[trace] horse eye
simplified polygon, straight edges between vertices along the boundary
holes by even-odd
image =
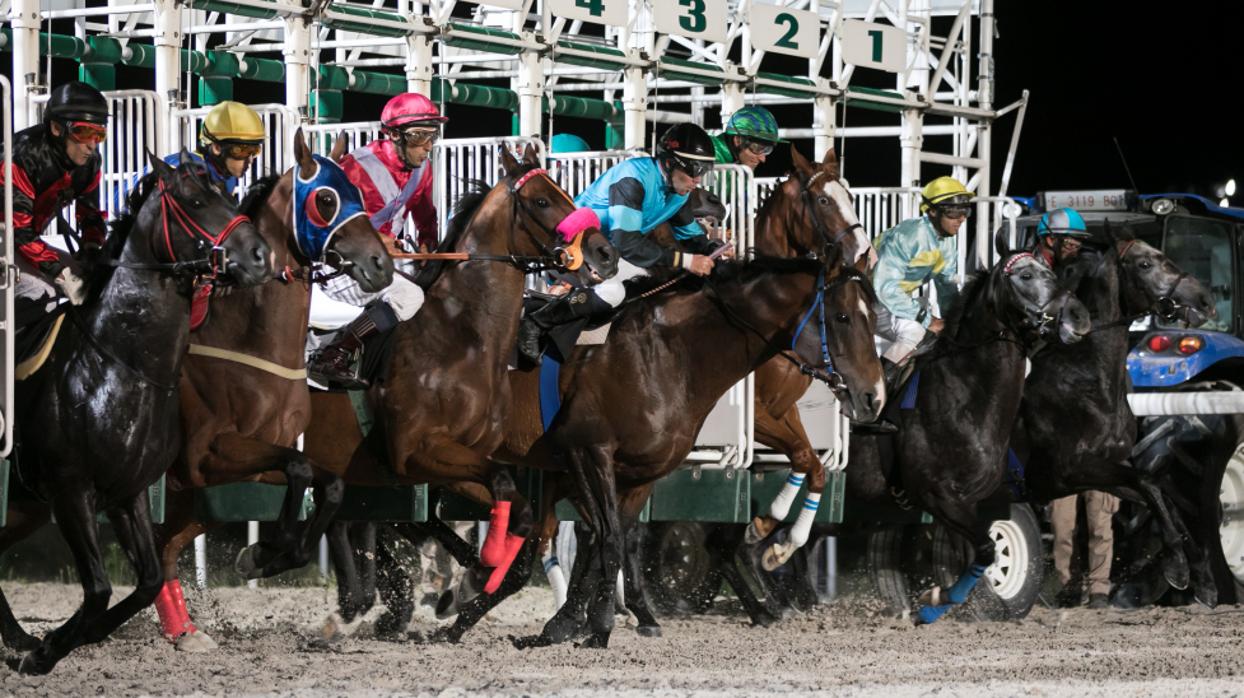
[[[849,316],[844,313],[839,313],[835,316],[835,320],[840,323],[844,323],[844,324],[849,322]]]
[[[549,205],[549,200],[545,198],[541,197],[536,199],[536,205],[541,208],[547,208]]]
[[[828,206],[830,202],[828,197],[822,196],[818,198],[818,204],[822,206]]]
[[[1143,270],[1148,270],[1152,268],[1152,263],[1147,260],[1143,260],[1137,264]]]
[[[1026,280],[1024,281],[1029,281],[1033,279],[1033,274],[1030,272],[1023,272],[1025,273],[1021,274],[1021,279]]]

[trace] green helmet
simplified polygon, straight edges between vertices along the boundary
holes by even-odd
[[[771,143],[787,143],[779,137],[778,123],[772,113],[767,109],[761,106],[747,106],[733,113],[730,118],[723,133],[729,135],[738,135],[751,139]]]

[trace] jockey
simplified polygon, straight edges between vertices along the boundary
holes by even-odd
[[[347,176],[361,190],[365,210],[377,232],[405,243],[404,229],[407,216],[413,218],[417,231],[417,247],[425,251],[436,246],[438,239],[438,216],[432,197],[433,174],[430,154],[448,118],[441,116],[434,102],[421,94],[405,93],[389,99],[381,114],[381,129],[384,137],[352,151],[340,163]],[[385,331],[414,316],[423,303],[424,291],[399,271],[389,287],[378,293],[362,293],[356,282],[341,276],[324,289],[328,296],[366,309],[361,315],[339,331],[330,343],[313,354],[308,364],[308,372],[319,382],[349,388],[359,388],[367,385],[351,368],[352,359],[368,335]]]
[[[1040,256],[1052,268],[1077,256],[1084,241],[1091,238],[1083,217],[1074,208],[1062,208],[1044,213],[1037,226],[1037,243],[1033,253]]]
[[[238,195],[237,191],[239,178],[245,174],[251,163],[260,154],[265,138],[265,128],[261,118],[250,106],[234,101],[224,101],[217,104],[209,111],[201,125],[199,136],[199,149],[189,155],[192,161],[205,165],[210,181],[232,198]],[[181,164],[181,153],[174,153],[163,159],[175,167]]]
[[[876,245],[878,261],[873,273],[873,283],[879,298],[877,331],[887,345],[882,356],[893,364],[902,364],[929,333],[938,334],[944,327],[943,319],[934,316],[910,294],[932,279],[936,288],[939,306],[944,312],[958,293],[957,282],[958,265],[956,236],[966,220],[974,194],[953,177],[940,177],[928,183],[922,191],[921,216],[903,222],[883,234]]]
[[[542,333],[556,326],[570,323],[618,307],[625,298],[624,280],[647,274],[647,269],[679,267],[699,276],[710,274],[715,261],[709,256],[725,243],[708,239],[701,225],[682,211],[692,190],[699,186],[704,175],[713,169],[715,158],[711,138],[698,125],[682,122],[669,128],[659,140],[656,156],[628,159],[610,168],[575,199],[576,205],[593,209],[601,219],[602,227],[621,256],[617,275],[590,290],[578,290],[553,301],[525,318],[519,330],[519,351],[534,362],[540,358],[539,339]],[[667,220],[673,224],[676,237],[687,253],[665,248],[646,234]]]
[[[109,107],[104,95],[84,82],[72,81],[52,90],[41,123],[14,134],[12,145],[13,237],[18,253],[19,274],[15,294],[23,302],[43,304],[46,312],[56,305],[57,291],[76,305],[84,301],[85,284],[72,267],[72,257],[48,245],[39,238],[48,223],[60,217],[61,209],[75,203],[76,225],[85,247],[99,247],[104,241],[106,232],[104,218],[98,207],[98,188],[101,178],[100,143],[106,138]],[[10,175],[0,170],[0,182]]]
[[[769,110],[761,106],[747,106],[732,114],[723,133],[712,137],[717,164],[741,164],[747,166],[754,172],[772,152],[777,144],[787,143],[779,137],[777,121]]]

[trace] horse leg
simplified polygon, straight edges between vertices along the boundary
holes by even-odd
[[[178,561],[181,551],[197,537],[214,527],[195,520],[193,509],[193,490],[170,491],[166,493],[166,522],[157,529],[157,547],[160,551],[164,584],[156,599],[155,605],[164,637],[174,643],[175,648],[182,651],[197,652],[209,651],[217,647],[215,641],[205,632],[197,628],[189,616],[179,578]]]
[[[989,522],[979,521],[976,503],[947,502],[941,499],[925,498],[926,509],[941,523],[971,542],[975,551],[974,559],[951,587],[945,590],[935,587],[921,597],[922,606],[917,611],[916,624],[930,624],[937,621],[954,606],[964,603],[986,570],[995,561],[996,549],[993,541],[989,535]]]
[[[744,543],[736,532],[733,536],[731,527],[720,526],[715,528],[707,540],[711,566],[734,591],[753,625],[768,627],[778,622],[778,616],[767,608],[765,604],[758,598],[739,567],[735,552]],[[747,555],[749,569],[754,566],[750,564],[751,556]]]
[[[71,651],[85,642],[84,630],[106,610],[111,594],[111,588],[103,567],[97,532],[96,511],[93,497],[83,492],[61,492],[52,505],[62,535],[71,550],[83,589],[84,596],[82,604],[70,619],[46,635],[37,647],[28,653],[20,662],[19,671],[26,674],[46,674]]]
[[[386,611],[376,622],[376,634],[387,635],[403,632],[410,623],[414,612],[414,586],[411,573],[394,555],[393,547],[395,543],[393,536],[396,532],[393,527],[386,525],[378,528],[376,543],[376,585],[381,601],[386,606]],[[423,539],[419,537],[413,539],[404,535],[417,549]]]
[[[35,501],[10,502],[5,527],[0,530],[0,554],[46,524],[50,518],[50,511],[46,505]],[[18,651],[29,652],[39,645],[39,640],[25,631],[16,618],[1,588],[0,590],[0,636],[5,646]]]
[[[375,593],[374,583],[375,575],[374,547],[375,543],[375,525],[368,522],[349,522],[339,521],[330,525],[327,535],[331,562],[334,568],[338,589],[338,610],[330,615],[322,631],[322,637],[326,640],[332,640],[352,634],[358,627],[362,618],[374,603]]]
[[[136,572],[136,584],[134,590],[114,606],[109,608],[83,629],[87,643],[100,642],[139,612],[152,604],[163,587],[164,580],[159,553],[156,548],[147,492],[142,491],[123,506],[108,512],[118,542],[129,558]]]
[[[435,641],[458,642],[464,633],[474,626],[486,613],[526,585],[530,579],[535,547],[535,542],[522,538],[523,543],[509,571],[500,582],[496,589],[490,593],[479,594],[469,601],[459,605],[458,614],[453,624],[434,633],[431,639]]]
[[[574,636],[586,623],[587,606],[590,599],[589,590],[595,583],[594,576],[598,568],[594,560],[596,549],[593,539],[595,535],[588,524],[580,520],[575,525],[576,554],[568,586],[566,600],[544,626],[540,635],[511,639],[516,648],[542,647],[562,643]]]
[[[637,634],[647,637],[660,637],[662,633],[661,628],[648,604],[643,585],[641,538],[637,524],[639,515],[648,499],[653,486],[649,484],[620,494],[621,517],[627,530],[625,541],[624,598],[627,609],[635,615],[638,624]]]
[[[582,646],[590,648],[606,648],[615,622],[615,597],[616,581],[621,568],[625,532],[620,520],[613,459],[606,447],[593,446],[586,449],[570,449],[567,454],[567,459],[579,485],[581,498],[588,503],[586,508],[597,535],[596,546],[598,551],[600,576],[595,585],[588,611],[588,618],[591,634]]]
[[[806,441],[791,456],[794,473],[803,472],[808,475],[808,490],[804,497],[803,504],[797,519],[790,529],[789,536],[785,542],[775,542],[766,549],[761,558],[761,566],[765,572],[771,572],[783,565],[801,548],[807,543],[825,485],[826,478],[823,465]],[[782,512],[782,516],[773,520],[779,521],[784,519],[787,512]],[[783,490],[784,494],[790,485],[789,479]],[[771,510],[771,517],[777,513]]]
[[[824,467],[812,449],[799,415],[797,405],[792,405],[777,419],[767,410],[757,410],[755,430],[757,441],[783,452],[791,463],[792,469],[782,489],[772,502],[767,516],[754,518],[748,528],[745,541],[748,545],[757,546],[772,533],[787,516],[792,505],[807,476],[811,474],[814,480],[819,480],[820,488],[813,490],[811,482],[804,506],[815,491],[817,503],[824,486]],[[786,561],[798,546],[790,547],[783,560],[766,569],[772,570]]]
[[[462,538],[447,524],[432,514],[425,523],[415,523],[407,522],[395,524],[395,530],[413,544],[430,537],[442,546],[465,571],[459,586],[447,589],[442,593],[436,605],[437,618],[447,618],[456,614],[459,605],[464,604],[475,596],[482,587],[487,577],[483,575],[478,555],[474,547]],[[395,593],[391,589],[388,593]]]

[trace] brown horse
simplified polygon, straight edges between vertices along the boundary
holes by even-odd
[[[211,320],[193,333],[181,380],[181,419],[184,436],[181,456],[169,472],[168,519],[162,529],[162,557],[165,585],[156,603],[164,634],[182,650],[213,648],[211,637],[195,628],[185,607],[176,567],[181,549],[212,526],[196,519],[194,491],[209,486],[249,480],[288,485],[280,520],[280,537],[244,550],[237,563],[246,577],[268,576],[306,564],[340,503],[343,487],[338,477],[320,469],[294,445],[311,420],[310,399],[305,377],[304,351],[312,284],[319,263],[326,259],[356,280],[366,292],[387,287],[393,275],[393,262],[365,214],[346,218],[341,212],[362,211],[361,197],[333,161],[312,155],[299,129],[295,138],[296,166],[277,179],[267,179],[254,187],[243,206],[277,256],[276,268],[287,270],[283,277],[267,284],[212,299]],[[297,233],[293,226],[295,201],[317,210],[319,220],[336,224],[326,245],[316,245],[308,227]],[[304,491],[310,484],[317,487],[317,506],[313,519],[303,526],[297,522]],[[333,221],[334,212],[345,221]]]
[[[427,300],[418,315],[395,329],[389,378],[370,388],[369,399],[377,413],[377,427],[366,437],[360,432],[350,399],[344,393],[317,393],[312,396],[312,424],[307,430],[305,454],[354,485],[426,484],[443,485],[494,509],[493,525],[481,557],[499,584],[533,525],[532,509],[507,472],[487,459],[500,443],[510,395],[506,372],[515,346],[528,258],[545,265],[558,265],[569,228],[581,230],[568,245],[583,266],[575,265],[582,281],[614,275],[619,257],[595,223],[539,168],[534,149],[528,147],[520,164],[507,152],[501,157],[506,177],[490,191],[460,202],[443,249],[469,253],[472,260],[447,267],[427,290]],[[483,615],[467,608],[459,615],[462,633]],[[349,556],[335,555],[341,563]]]
[[[839,381],[835,386],[858,419],[872,420],[884,405],[881,367],[873,346],[872,287],[860,272],[843,264],[843,239],[857,225],[832,152],[818,169],[794,152],[799,174],[788,179],[762,208],[758,228],[816,253],[816,259],[759,258],[749,263],[726,263],[708,279],[683,281],[670,292],[635,302],[615,320],[605,345],[579,348],[561,369],[562,406],[548,433],[542,434],[534,374],[512,373],[522,407],[512,411],[505,448],[496,455],[497,460],[569,470],[576,485],[575,504],[596,535],[595,549],[575,566],[568,600],[539,636],[516,641],[520,647],[564,642],[580,625],[590,599],[591,646],[606,646],[613,623],[614,583],[622,561],[622,534],[634,523],[655,482],[683,463],[705,419],[723,393],[757,367],[792,344],[800,318],[821,296],[831,325],[827,340]],[[644,409],[636,411],[635,396],[643,396]],[[656,626],[654,619],[640,617],[641,625]],[[823,193],[841,189],[842,196]],[[711,350],[714,361],[703,360]]]

